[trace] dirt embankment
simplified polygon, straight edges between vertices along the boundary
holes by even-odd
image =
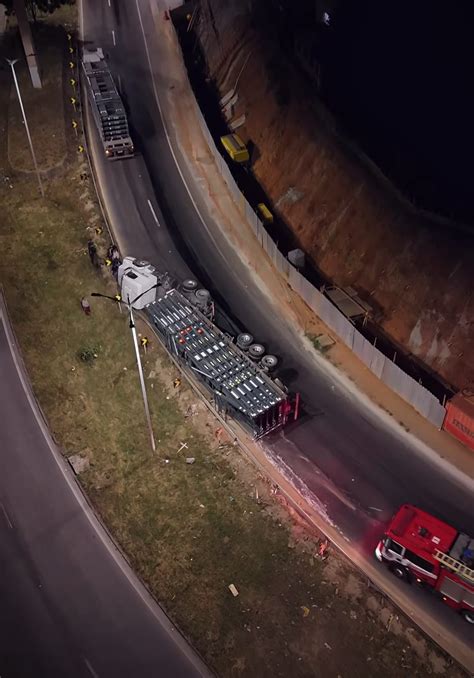
[[[274,208],[288,224],[305,250],[320,270],[340,286],[352,285],[372,305],[378,322],[391,337],[458,389],[474,386],[474,236],[422,218],[407,207],[384,182],[369,170],[336,132],[326,113],[309,91],[311,87],[295,66],[283,61],[278,43],[269,30],[264,35],[252,12],[252,4],[241,0],[203,0],[196,27],[211,74],[222,96],[235,87],[237,95],[231,114],[232,121],[245,114],[245,124],[238,129],[241,137],[254,143],[253,171],[267,192]]]

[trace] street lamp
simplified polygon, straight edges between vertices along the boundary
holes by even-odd
[[[31,137],[23,104],[19,87],[19,85],[14,66],[19,59],[6,59],[11,68],[14,81],[19,102],[28,139],[31,153],[38,181],[40,192],[42,197],[44,197],[44,190],[37,162]]]
[[[133,314],[133,304],[141,298],[145,294],[151,290],[157,288],[160,284],[155,284],[140,294],[131,302],[129,296],[126,303],[129,311],[129,326],[132,331],[133,340],[139,376],[145,412],[148,427],[151,446],[153,452],[155,452],[156,448],[148,402],[144,377],[135,324]],[[98,293],[92,292],[90,296],[97,297],[102,297],[113,301],[120,304],[122,300],[119,295],[115,297]]]

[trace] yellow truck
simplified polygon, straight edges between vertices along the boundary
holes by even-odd
[[[236,134],[229,134],[221,137],[221,142],[226,151],[235,162],[241,163],[245,163],[249,161],[249,153],[247,148],[240,137]]]
[[[272,224],[274,220],[272,212],[268,208],[264,203],[259,203],[257,206],[257,212],[262,222],[266,225]]]

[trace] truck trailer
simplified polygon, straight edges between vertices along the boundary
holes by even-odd
[[[274,374],[278,361],[276,356],[267,354],[263,345],[255,342],[249,333],[243,332],[234,338],[221,330],[214,322],[215,306],[209,291],[201,288],[195,280],[177,281],[167,273],[162,273],[146,261],[126,256],[118,271],[118,281],[122,298],[137,310],[143,310],[148,317],[169,352],[185,372],[201,383],[211,397],[215,408],[224,417],[229,416],[238,421],[257,439],[281,428],[299,417],[299,393],[289,393],[285,386]]]
[[[134,145],[130,136],[126,112],[121,98],[117,89],[101,48],[92,50],[84,49],[82,63],[88,99],[90,104],[93,117],[107,158],[113,160],[134,156]]]
[[[375,549],[375,555],[378,560],[388,565],[394,575],[400,579],[425,586],[436,592],[446,604],[460,613],[468,623],[474,624],[474,539],[432,515],[414,506],[406,504],[399,509],[388,525],[384,536]]]

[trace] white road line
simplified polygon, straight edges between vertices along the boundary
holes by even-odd
[[[84,658],[84,662],[91,675],[94,677],[92,678],[99,678],[99,674],[95,671],[88,659],[85,656]]]
[[[116,39],[115,32],[116,31],[112,30],[112,37],[114,46],[116,46]]]
[[[12,529],[13,529],[13,525],[5,508],[3,504],[4,503],[0,503],[0,506],[6,521],[9,528]]]
[[[108,6],[111,7],[111,0],[108,0]]]
[[[121,76],[119,73],[118,78],[119,90],[122,95],[122,85]]]
[[[160,101],[158,96],[148,44],[145,33],[143,21],[138,0],[135,0],[140,25],[145,47],[148,62],[155,100],[157,105],[160,116],[167,141],[177,169],[183,184],[199,219],[208,235],[213,245],[223,259],[226,260],[226,257],[220,248],[206,223],[190,190],[176,156],[167,127]]]
[[[150,199],[147,200],[148,204],[153,217],[158,227],[160,227],[160,224]]]

